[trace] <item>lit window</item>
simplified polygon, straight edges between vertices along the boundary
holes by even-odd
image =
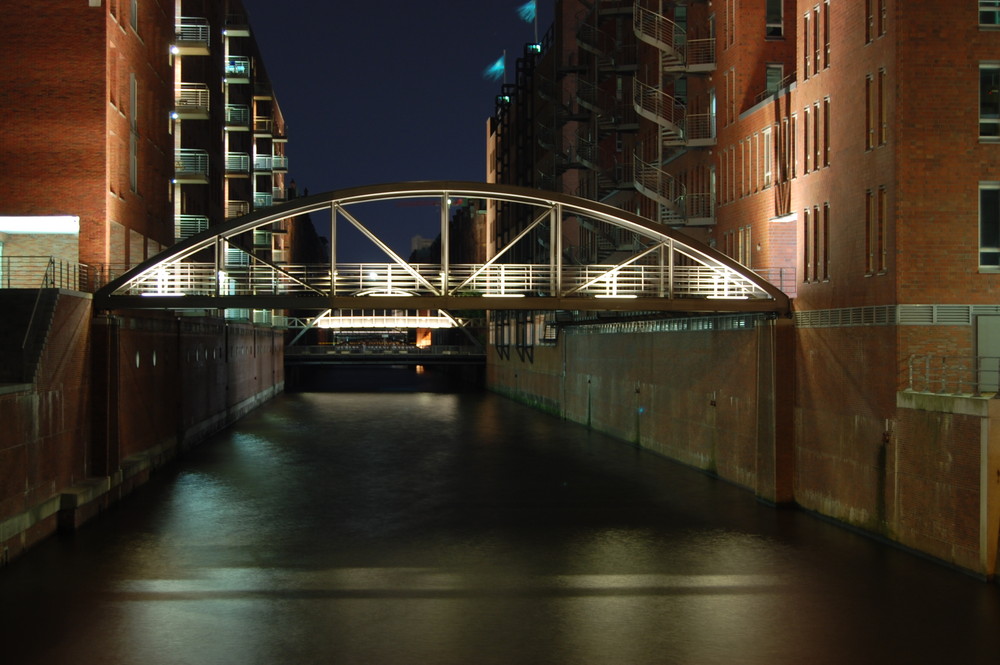
[[[989,183],[980,183],[979,190],[979,267],[994,270],[1000,269],[1000,182],[991,182]]]
[[[766,188],[770,186],[772,181],[772,128],[768,127],[762,131],[763,142],[762,149],[763,175],[763,187]]]
[[[766,90],[769,95],[774,95],[780,89],[782,81],[784,77],[783,70],[783,65],[779,63],[780,64],[766,64]]]
[[[980,137],[1000,138],[1000,65],[980,65]]]
[[[1000,0],[980,0],[979,5],[979,26],[994,28],[1000,27]]]

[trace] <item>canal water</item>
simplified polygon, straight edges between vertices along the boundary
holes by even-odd
[[[750,493],[609,438],[485,392],[420,392],[414,383],[404,392],[287,393],[157,474],[148,485],[71,538],[53,538],[0,571],[0,662],[13,664],[554,664],[727,664],[1000,663],[1000,588],[798,512],[764,507]]]

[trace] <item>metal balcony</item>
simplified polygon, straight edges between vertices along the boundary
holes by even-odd
[[[250,58],[243,56],[229,56],[226,61],[225,70],[225,82],[231,84],[245,84],[250,82]]]
[[[272,187],[272,202],[282,202],[286,200],[287,196],[286,189],[283,187]]]
[[[273,194],[271,193],[255,192],[253,204],[255,208],[269,207],[273,205]]]
[[[226,175],[239,175],[248,174],[250,170],[250,157],[249,153],[231,152],[226,153]]]
[[[288,157],[284,155],[273,155],[272,160],[272,167],[274,171],[278,171],[285,172],[288,170]]]
[[[250,27],[246,15],[240,14],[227,14],[225,21],[224,35],[228,37],[250,37]]]
[[[253,159],[253,170],[256,172],[268,172],[272,170],[272,166],[273,160],[271,155],[255,155]]]
[[[206,18],[196,17],[182,17],[176,17],[175,25],[176,47],[178,55],[210,55],[210,38],[211,32],[209,22]]]
[[[248,131],[250,124],[250,110],[247,105],[231,104],[227,104],[225,108],[226,117],[225,120],[225,129],[228,131]]]
[[[184,184],[207,184],[209,172],[209,155],[207,151],[198,149],[189,149],[181,148],[176,151],[175,158],[175,173],[174,182]]]
[[[255,116],[253,122],[254,135],[262,137],[270,136],[273,129],[273,119],[269,116]]]
[[[251,207],[249,201],[233,200],[228,200],[226,206],[226,218],[229,219],[249,214]]]
[[[209,218],[203,215],[179,214],[175,216],[175,242],[178,242],[207,229],[209,225]]]
[[[207,84],[199,83],[186,83],[182,82],[175,85],[175,111],[179,119],[209,119],[210,93]]]

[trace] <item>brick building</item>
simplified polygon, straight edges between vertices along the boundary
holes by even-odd
[[[5,93],[0,103],[5,122],[0,162],[11,178],[0,196],[0,216],[34,218],[45,216],[78,217],[79,235],[68,242],[64,232],[57,239],[22,229],[1,239],[7,257],[54,253],[70,265],[82,264],[92,286],[158,253],[161,249],[210,225],[286,199],[285,126],[240,0],[115,0],[80,2],[49,0],[26,12],[12,13],[0,27],[0,58],[5,63],[0,77]],[[246,247],[273,260],[285,261],[290,244],[282,228],[248,237]],[[233,248],[228,259],[246,263],[246,254]]]
[[[605,201],[682,230],[737,260],[794,296],[794,344],[782,352],[794,356],[794,406],[788,413],[794,502],[973,570],[995,571],[1000,530],[1000,428],[991,427],[992,397],[1000,381],[1000,64],[1000,3],[942,3],[932,0],[719,0],[704,3],[663,0],[558,0],[554,25],[539,46],[529,46],[517,62],[514,83],[504,86],[489,124],[488,171],[497,182],[538,186]],[[562,243],[584,261],[598,262],[626,240],[582,224]],[[519,221],[491,216],[497,244],[512,234]]]

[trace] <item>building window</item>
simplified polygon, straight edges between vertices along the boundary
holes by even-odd
[[[877,145],[885,145],[887,141],[887,122],[886,99],[886,72],[884,68],[881,68],[878,73],[877,96]]]
[[[873,6],[874,0],[865,0],[866,17],[865,22],[865,44],[870,43],[874,37],[874,30],[875,26],[874,21],[874,8]]]
[[[766,71],[765,75],[766,83],[766,92],[770,95],[774,95],[780,89],[782,81],[784,77],[783,70],[783,65],[779,63],[766,64]]]
[[[811,223],[810,208],[805,208],[803,212],[803,240],[804,254],[803,258],[804,266],[804,279],[803,281],[807,283],[811,281],[813,272],[812,269],[812,239],[813,231]]]
[[[865,84],[865,106],[866,128],[866,134],[865,141],[866,149],[872,149],[875,144],[874,113],[873,114],[874,93],[873,89],[874,85],[872,75],[866,75]]]
[[[1000,27],[1000,0],[980,0],[979,5],[979,24],[981,27],[996,28]]]
[[[810,110],[807,106],[803,111],[803,152],[804,158],[803,173],[807,175],[810,171],[810,162],[812,154],[810,143]]]
[[[865,194],[865,271],[866,275],[872,275],[874,272],[875,259],[874,222],[874,217],[873,210],[874,206],[873,197],[871,190],[867,190]]]
[[[813,35],[814,62],[813,69],[814,73],[818,74],[820,70],[821,60],[820,23],[821,25],[820,14],[820,8],[817,6],[814,10],[812,23]]]
[[[789,141],[789,158],[790,178],[795,178],[797,174],[797,169],[796,165],[797,161],[796,143],[797,121],[797,116],[793,113],[790,118]]]
[[[130,24],[133,30],[138,33],[138,0],[131,0],[130,15]]]
[[[772,132],[772,128],[768,127],[762,131],[763,142],[762,149],[763,175],[763,187],[766,188],[770,186],[772,182],[772,153],[773,149]]]
[[[766,37],[771,38],[779,38],[783,37],[783,8],[784,0],[767,0],[766,5]]]
[[[138,114],[137,103],[138,91],[135,73],[133,71],[130,75],[129,82],[130,86],[129,109],[130,131],[129,154],[129,174],[130,188],[133,192],[137,191],[138,171]]]
[[[991,270],[1000,270],[1000,182],[979,183],[979,267]]]
[[[830,129],[831,125],[830,116],[830,98],[825,98],[823,102],[823,166],[826,167],[830,165]]]
[[[829,0],[824,3],[823,24],[824,48],[824,68],[829,68],[830,64],[830,5]]]
[[[821,164],[822,154],[822,145],[820,141],[820,122],[819,103],[815,102],[813,108],[813,145],[814,151],[813,170],[819,170]]]
[[[886,225],[887,221],[887,196],[885,187],[883,186],[878,189],[877,196],[877,219],[876,256],[878,272],[885,273],[887,269]]]
[[[810,63],[812,58],[809,46],[810,26],[810,16],[807,12],[803,17],[803,67],[804,79],[808,79],[810,74]]]
[[[829,229],[830,215],[830,207],[828,202],[824,202],[822,224],[823,229],[822,238],[822,279],[827,282],[830,278],[829,267],[829,255],[830,245],[829,241],[830,235]]]
[[[812,254],[814,258],[815,265],[813,273],[813,277],[814,281],[819,281],[822,271],[820,249],[822,230],[822,220],[820,216],[818,206],[814,206],[813,211],[813,235],[812,239],[813,243]]]
[[[995,139],[1000,138],[1000,64],[981,65],[980,65],[980,136]]]
[[[887,0],[878,0],[879,8],[877,20],[878,20],[878,36],[882,36],[886,34],[887,28]]]

